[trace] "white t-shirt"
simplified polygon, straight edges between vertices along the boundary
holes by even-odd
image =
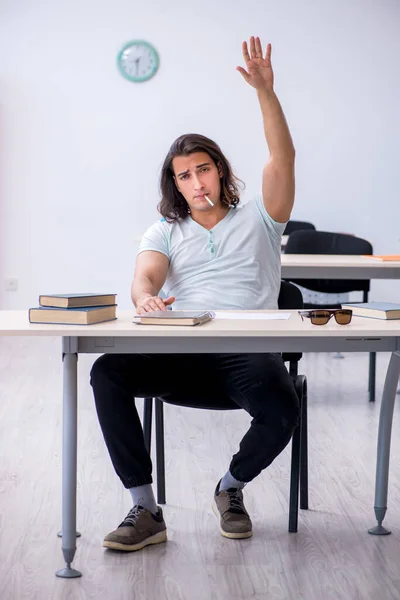
[[[140,244],[138,253],[149,250],[160,252],[168,257],[170,261],[167,279],[163,287],[163,293],[167,296],[175,296],[176,300],[172,306],[173,310],[188,309],[199,309],[214,310],[276,309],[281,279],[281,237],[286,224],[275,222],[265,209],[261,195],[244,205],[240,204],[235,208],[231,208],[224,218],[209,231],[189,217],[170,223],[163,218],[151,226],[144,235]]]

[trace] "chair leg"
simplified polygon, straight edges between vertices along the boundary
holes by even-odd
[[[143,416],[143,430],[144,436],[145,446],[149,454],[151,453],[151,446],[152,424],[152,414],[153,400],[150,396],[144,399]]]
[[[370,353],[369,356],[369,384],[368,382],[369,399],[370,403],[375,401],[375,391],[376,369],[376,353]],[[363,291],[363,301],[364,303],[368,302],[368,291]]]
[[[300,421],[293,434],[292,439],[291,466],[290,484],[289,507],[289,519],[288,532],[298,532],[298,514],[299,492],[299,480],[300,458],[300,432],[301,414],[300,416]]]
[[[295,389],[299,400],[299,422],[293,434],[292,441],[291,468],[290,487],[289,510],[289,532],[297,532],[298,526],[299,489],[301,473],[301,435],[303,430],[302,421],[304,413],[303,407],[304,397],[304,393],[307,389],[306,382],[306,378],[303,374],[294,378]]]
[[[307,381],[304,377],[301,411],[300,438],[300,509],[308,509],[308,410],[307,406],[308,400]]]
[[[158,504],[166,504],[165,478],[165,464],[164,441],[164,422],[163,403],[159,398],[155,398],[155,416],[156,438],[156,459],[157,481],[157,498]]]
[[[298,363],[295,361],[291,361],[289,364],[289,372],[290,376],[293,378],[295,385],[296,383],[296,379],[298,375]]]
[[[372,352],[369,355],[369,384],[368,388],[369,394],[369,401],[374,403],[375,399],[376,376],[376,353]]]

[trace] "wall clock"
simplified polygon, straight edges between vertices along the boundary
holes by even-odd
[[[135,82],[143,82],[152,78],[157,72],[159,65],[159,57],[154,47],[150,44],[142,40],[134,40],[125,44],[119,52],[117,60],[118,68],[123,76],[130,81]]]

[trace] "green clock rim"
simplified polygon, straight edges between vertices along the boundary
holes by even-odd
[[[159,67],[159,57],[157,52],[155,48],[150,43],[143,40],[132,40],[124,44],[124,45],[119,52],[117,58],[117,65],[120,72],[123,77],[130,81],[135,82],[140,82],[147,81],[153,77],[156,73]],[[128,75],[123,69],[121,65],[121,61],[122,55],[126,49],[134,45],[138,45],[139,44],[148,48],[152,54],[155,61],[153,68],[150,74],[146,76],[138,77]]]

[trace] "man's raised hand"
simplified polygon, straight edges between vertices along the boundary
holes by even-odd
[[[258,90],[266,89],[273,90],[274,77],[271,62],[271,44],[268,44],[264,58],[260,38],[252,36],[250,39],[250,52],[246,40],[242,44],[242,49],[244,61],[245,61],[246,69],[239,66],[237,68],[247,83]]]

